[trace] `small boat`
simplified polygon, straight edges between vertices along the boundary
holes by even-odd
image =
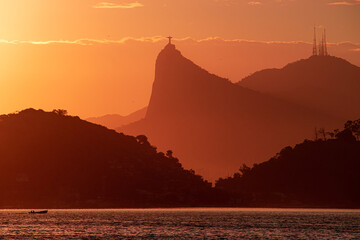
[[[44,214],[48,213],[48,210],[39,211],[35,211],[33,210],[28,213],[30,214]]]

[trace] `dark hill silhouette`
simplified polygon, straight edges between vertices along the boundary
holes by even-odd
[[[245,78],[237,84],[265,93],[299,104],[303,105],[339,118],[348,119],[354,119],[360,117],[360,67],[355,66],[343,59],[331,56],[312,56],[312,57],[289,64],[281,69],[268,69],[257,72]]]
[[[252,164],[269,158],[279,149],[289,144],[294,144],[305,138],[313,136],[314,126],[334,127],[341,122],[329,117],[296,105],[236,85],[225,79],[209,73],[181,55],[174,45],[169,44],[159,54],[156,62],[155,79],[148,109],[145,119],[116,130],[132,135],[145,134],[157,146],[162,150],[171,149],[181,158],[184,166],[192,168],[209,179],[215,179],[221,176],[225,176],[238,167],[240,162]]]
[[[108,114],[103,116],[87,118],[86,121],[105,126],[110,129],[115,129],[139,120],[144,118],[146,114],[147,108],[148,107],[145,107],[132,113],[128,115],[124,116],[116,114]]]
[[[234,198],[232,203],[236,205],[258,206],[265,207],[273,206],[284,207],[317,207],[360,208],[360,190],[359,186],[360,182],[360,141],[357,141],[353,133],[360,139],[360,120],[353,122],[356,124],[347,124],[344,131],[337,133],[332,133],[333,138],[329,139],[321,139],[312,141],[306,140],[302,143],[295,146],[294,148],[286,147],[279,152],[276,156],[267,161],[250,168],[244,165],[234,176],[224,179],[219,179],[216,184],[216,188],[232,193]]]
[[[77,117],[65,116],[64,111],[46,112],[40,110],[28,109],[18,113],[0,116],[0,208],[76,208],[99,207],[125,207],[190,206],[206,205],[211,198],[212,191],[211,184],[206,182],[192,171],[184,170],[178,160],[169,151],[166,156],[150,145],[145,136],[131,137],[82,120]]]

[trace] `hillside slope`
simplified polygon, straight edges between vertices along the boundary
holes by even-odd
[[[0,208],[55,208],[122,207],[191,206],[206,205],[211,198],[209,194],[212,194],[211,185],[192,172],[183,169],[177,158],[173,157],[170,153],[166,156],[150,145],[145,136],[132,137],[121,134],[107,128],[84,121],[76,117],[66,116],[61,112],[45,112],[41,110],[28,109],[18,113],[0,116]]]
[[[257,72],[243,79],[237,85],[242,86],[264,93],[298,104],[329,114],[335,117],[346,119],[355,119],[360,117],[360,67],[354,65],[343,59],[331,56],[313,56],[287,65],[281,69],[268,69]]]
[[[216,188],[224,190],[233,194],[234,198],[233,203],[237,203],[241,205],[247,205],[267,207],[272,206],[284,207],[288,206],[297,207],[319,207],[360,208],[360,177],[359,173],[360,169],[360,141],[356,140],[352,132],[351,127],[346,127],[342,132],[332,135],[336,137],[328,139],[321,139],[314,141],[307,140],[293,148],[289,147],[285,147],[274,157],[267,161],[250,168],[243,166],[238,173],[231,177],[224,179],[219,179],[216,184]],[[352,128],[356,133],[359,140],[360,132],[360,121],[358,120],[353,125],[357,128]]]

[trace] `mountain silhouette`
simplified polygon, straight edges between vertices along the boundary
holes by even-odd
[[[209,73],[184,57],[172,44],[168,44],[159,54],[156,61],[155,76],[151,97],[147,113],[144,119],[118,129],[118,131],[133,135],[144,134],[157,146],[162,150],[171,149],[181,158],[183,165],[192,169],[209,179],[215,179],[221,176],[226,176],[243,163],[251,164],[269,159],[276,152],[284,146],[298,142],[306,138],[313,137],[314,127],[319,126],[332,128],[340,125],[341,121],[294,104],[233,84],[228,80]]]
[[[108,114],[103,116],[87,118],[86,121],[105,126],[110,129],[113,129],[118,128],[122,126],[139,120],[145,117],[147,109],[147,107],[145,107],[132,113],[128,115],[124,116],[116,114]]]
[[[289,146],[284,148],[275,156],[268,161],[256,165],[252,168],[245,166],[241,167],[239,172],[228,178],[224,179],[219,179],[216,184],[216,188],[232,193],[233,198],[232,202],[244,206],[279,207],[326,207],[349,208],[360,208],[360,177],[359,173],[360,169],[360,120],[352,122],[347,122],[343,131],[339,132],[331,132],[331,136],[312,141],[307,140],[293,148]]]
[[[76,117],[66,116],[64,111],[45,112],[41,110],[27,109],[16,114],[0,115],[0,208],[79,208],[130,207],[205,206],[212,198],[213,190],[210,183],[206,182],[192,171],[183,169],[177,158],[173,157],[171,152],[164,153],[158,152],[147,140],[145,136],[134,137],[125,135],[98,125],[87,122]]]
[[[343,59],[331,56],[313,56],[287,65],[281,69],[268,69],[257,72],[243,79],[237,84],[260,92],[265,93],[320,111],[342,119],[357,119],[360,115],[360,67],[354,65]]]

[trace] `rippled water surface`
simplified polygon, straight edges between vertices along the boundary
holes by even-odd
[[[191,239],[237,239],[241,238],[284,239],[360,239],[360,210],[339,210],[255,209],[150,209],[120,210],[49,210],[49,214],[28,214],[28,210],[0,210],[0,239]]]

